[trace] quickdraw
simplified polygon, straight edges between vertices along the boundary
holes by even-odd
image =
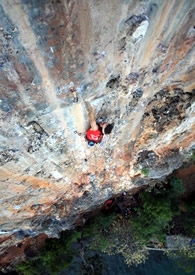
[[[74,87],[70,87],[69,90],[73,95],[74,99],[73,100],[74,103],[77,103],[78,102],[78,98],[76,93],[76,89]]]

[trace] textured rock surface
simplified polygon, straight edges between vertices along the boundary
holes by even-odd
[[[191,0],[168,1],[152,0],[145,1],[121,0],[71,0],[0,0],[0,117],[0,176],[1,180],[0,191],[0,233],[2,237],[1,249],[20,242],[24,236],[34,236],[42,232],[55,237],[59,231],[71,228],[81,214],[96,208],[113,195],[148,183],[148,179],[159,179],[181,166],[185,155],[194,145],[194,86],[193,82],[194,70],[194,14],[195,2]],[[98,104],[97,116],[114,123],[114,129],[107,142],[89,148],[83,138],[73,132],[85,133],[89,126],[88,112],[85,104],[86,100]],[[73,81],[80,102],[74,104],[72,94],[67,90]]]

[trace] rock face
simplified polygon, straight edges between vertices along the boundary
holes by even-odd
[[[21,241],[24,236],[34,236],[40,233],[45,233],[54,237],[62,230],[72,228],[79,216],[88,211],[93,210],[113,195],[148,183],[150,179],[157,180],[169,174],[175,169],[181,166],[185,155],[192,149],[194,142],[194,117],[193,112],[195,108],[193,79],[194,73],[194,16],[195,2],[191,0],[144,0],[140,1],[128,0],[32,0],[0,0],[0,117],[0,181],[0,233],[2,238],[1,249]],[[90,147],[85,141],[85,133],[89,126],[89,119],[86,101],[97,104],[96,116],[114,124],[113,133],[100,144]],[[73,103],[73,96],[69,89],[72,85],[76,88],[79,103]],[[15,238],[7,238],[14,234]]]

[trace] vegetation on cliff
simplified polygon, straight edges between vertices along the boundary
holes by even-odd
[[[70,265],[74,257],[80,257],[82,261],[81,268],[84,274],[101,274],[100,270],[102,265],[100,258],[98,261],[93,259],[89,252],[93,250],[110,255],[121,254],[124,260],[127,265],[137,265],[146,261],[150,249],[162,250],[166,252],[169,256],[177,258],[178,264],[183,267],[186,271],[190,272],[193,270],[192,266],[192,262],[195,258],[194,251],[190,246],[173,249],[167,249],[166,235],[185,236],[193,238],[194,234],[194,218],[192,214],[195,209],[195,204],[190,202],[182,201],[181,196],[184,190],[181,180],[173,177],[166,182],[157,184],[151,189],[147,189],[140,194],[139,205],[131,209],[128,215],[124,215],[124,211],[119,211],[118,205],[108,210],[104,210],[97,216],[90,219],[85,225],[69,232],[62,232],[60,239],[49,239],[45,246],[37,256],[22,263],[17,266],[17,271],[22,274],[56,274]],[[181,210],[181,201],[184,209],[185,211]]]

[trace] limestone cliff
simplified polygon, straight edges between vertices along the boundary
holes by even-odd
[[[193,25],[195,2],[191,0],[77,0],[0,0],[0,127],[0,180],[0,233],[2,238],[1,249],[16,243],[26,236],[34,236],[40,233],[56,236],[62,230],[72,228],[79,216],[99,206],[112,195],[147,184],[149,180],[155,181],[169,174],[175,169],[181,166],[185,156],[194,145],[194,87],[193,83],[194,71],[194,45],[195,29]],[[108,139],[90,148],[83,137],[89,126],[88,112],[86,105],[87,100],[98,105],[96,116],[114,124],[114,130]],[[73,84],[77,91],[78,103],[73,103],[73,96],[69,90]]]

